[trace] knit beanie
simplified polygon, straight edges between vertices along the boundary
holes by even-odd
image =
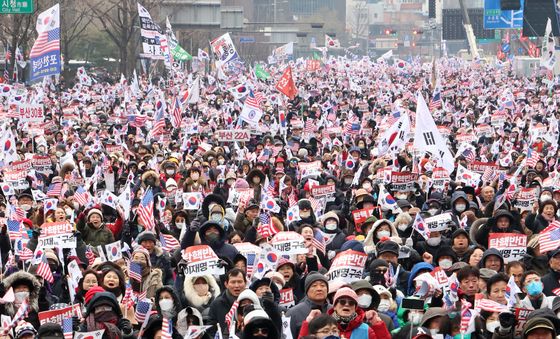
[[[312,272],[306,277],[304,285],[306,295],[309,288],[314,282],[319,281],[323,281],[328,287],[328,281],[326,277],[324,275],[317,272]]]

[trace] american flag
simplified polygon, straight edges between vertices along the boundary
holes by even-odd
[[[509,185],[508,190],[507,188],[505,195],[506,193],[506,199],[509,201],[513,200],[517,190],[516,185],[512,183],[512,184]]]
[[[30,54],[30,58],[36,58],[44,54],[60,50],[60,28],[58,27],[53,29],[44,31],[40,33],[31,50]]]
[[[150,133],[151,136],[155,136],[160,135],[164,133],[165,123],[165,119],[164,115],[165,111],[165,106],[164,101],[163,99],[159,99],[156,103],[156,114],[154,118],[154,123]]]
[[[9,235],[9,239],[12,241],[19,239],[22,236],[21,231],[21,221],[13,220],[7,220],[7,226]]]
[[[441,94],[439,88],[436,88],[433,94],[433,96],[429,104],[429,110],[432,111],[441,107],[441,102],[442,104],[441,98]]]
[[[255,253],[248,253],[246,254],[247,264],[246,271],[247,277],[251,277],[253,273],[255,264],[257,258]]]
[[[296,194],[295,193],[294,188],[292,188],[292,190],[290,194],[288,195],[289,207],[291,207],[297,204],[298,203],[298,199]]]
[[[16,252],[15,254],[20,257],[18,258],[22,261],[25,261],[30,260],[33,258],[34,254],[27,246],[23,247],[23,243],[20,239],[16,241]]]
[[[172,329],[172,321],[169,319],[165,317],[164,316],[162,323],[162,330],[161,339],[172,339],[173,330]]]
[[[259,108],[261,105],[266,99],[264,95],[260,92],[255,93],[251,90],[245,101],[245,104],[250,105],[248,106]]]
[[[322,231],[318,229],[314,229],[314,236],[312,240],[312,245],[318,250],[324,254],[326,254],[326,250],[325,237]]]
[[[389,263],[389,266],[387,270],[384,275],[385,281],[387,286],[390,287],[394,286],[396,283],[395,274],[394,270],[393,265]]]
[[[88,192],[81,186],[79,186],[76,190],[74,197],[76,201],[77,202],[82,206],[86,206],[91,198]]]
[[[126,305],[127,309],[128,308],[132,307],[135,303],[135,301],[133,297],[134,295],[130,282],[128,282],[127,280],[126,285],[125,293],[121,301],[121,304]]]
[[[61,195],[62,187],[62,183],[58,182],[60,183],[54,183],[50,185],[49,186],[47,192],[47,196],[52,197],[58,197]]]
[[[135,318],[138,323],[143,323],[150,312],[152,308],[152,304],[150,301],[144,300],[139,300],[136,306],[135,315],[134,313]]]
[[[140,128],[144,126],[148,118],[147,116],[142,115],[132,114],[127,117],[128,123],[131,127]]]
[[[466,148],[462,155],[464,156],[467,161],[468,162],[470,163],[475,161],[476,155],[470,148]]]
[[[472,314],[471,307],[472,305],[464,299],[461,299],[461,320],[460,333],[464,334],[468,334],[469,326],[471,322]]]
[[[143,198],[137,209],[138,220],[144,226],[146,230],[150,231],[155,228],[154,213],[154,198],[153,193],[150,187],[145,193]]]
[[[94,253],[91,248],[91,247],[88,246],[86,249],[86,250],[85,254],[88,261],[88,263],[90,266],[93,265],[94,262],[96,257]]]
[[[490,183],[493,179],[495,175],[494,169],[492,167],[488,166],[483,173],[482,178],[483,182],[486,183]]]
[[[531,148],[529,148],[527,152],[526,165],[527,166],[533,168],[540,159],[538,152],[536,152]]]
[[[21,304],[19,308],[13,318],[8,327],[3,330],[2,334],[5,335],[10,332],[10,330],[16,326],[19,322],[27,316],[29,305],[29,301],[27,297]]]
[[[275,195],[275,183],[273,180],[269,180],[268,177],[266,179],[265,192],[268,197],[274,197]]]
[[[501,312],[508,311],[508,307],[499,303],[495,301],[483,298],[480,298],[475,300],[475,309],[478,310],[485,310],[485,311],[501,313]]]
[[[541,253],[545,253],[549,251],[554,250],[560,246],[560,228],[558,224],[560,222],[556,221],[539,233],[539,244]]]
[[[177,129],[180,128],[182,119],[182,114],[181,110],[182,108],[181,103],[178,97],[175,97],[173,101],[172,116],[171,122],[172,122],[173,127]]]
[[[62,321],[62,328],[64,336],[65,339],[72,339],[73,337],[73,327],[72,318],[64,318]]]
[[[236,300],[232,305],[231,309],[228,312],[225,317],[225,321],[229,329],[233,320],[239,304],[239,301]]]
[[[172,236],[173,235],[160,233],[160,240],[162,248],[163,249],[168,252],[173,252],[176,248],[180,247],[180,244],[177,239],[176,239]]]
[[[315,122],[313,119],[309,118],[308,117],[305,123],[304,132],[304,133],[309,134],[313,134],[315,130],[316,126],[315,127]]]
[[[138,281],[138,282],[142,282],[142,268],[138,263],[130,261],[129,263],[129,267],[128,271],[130,279],[132,279]]]
[[[396,123],[400,119],[401,115],[401,114],[400,110],[396,109],[392,111],[392,112],[388,117],[387,121],[388,125],[392,125]]]
[[[272,221],[272,219],[268,213],[261,213],[259,219],[260,217],[260,224],[257,228],[257,232],[264,238],[267,238],[273,236],[278,233],[278,231],[275,227]]]
[[[38,265],[37,267],[36,274],[40,276],[46,280],[48,282],[52,284],[54,282],[54,278],[51,270],[46,259],[44,252],[41,250],[37,250],[35,251],[33,264]]]

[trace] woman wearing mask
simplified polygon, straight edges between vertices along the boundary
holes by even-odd
[[[179,313],[182,309],[181,303],[179,299],[172,287],[168,286],[160,287],[156,292],[155,297],[155,307],[159,315],[172,321],[173,325],[177,323],[177,317]]]
[[[3,279],[4,291],[8,291],[12,287],[14,294],[14,301],[3,304],[0,304],[0,313],[12,317],[16,314],[22,303],[27,298],[29,302],[29,309],[23,320],[31,323],[37,330],[40,326],[38,315],[39,312],[48,310],[48,303],[44,300],[46,304],[44,309],[40,309],[40,302],[39,298],[41,287],[40,283],[34,275],[24,271],[18,271]],[[42,307],[45,304],[41,302]]]
[[[134,280],[131,281],[131,284],[134,291],[141,292],[146,292],[146,298],[154,298],[156,290],[163,286],[162,280],[163,276],[161,269],[152,267],[150,259],[150,255],[148,251],[142,247],[138,247],[132,254],[132,261],[138,264],[141,268],[142,282],[140,283]]]
[[[336,320],[340,337],[349,338],[388,339],[391,337],[385,324],[375,311],[371,310],[366,313],[361,308],[357,306],[358,302],[358,296],[351,288],[343,287],[337,291],[333,300],[333,307],[326,312]],[[300,333],[300,337],[309,334],[309,324],[307,320],[302,323]],[[314,310],[310,313],[310,317],[319,315],[321,312],[318,310]]]
[[[378,305],[377,310],[380,314],[380,316],[383,314],[387,316],[391,319],[393,325],[392,328],[398,328],[400,325],[398,320],[397,311],[398,306],[394,299],[392,294],[385,286],[379,285],[374,285],[373,288],[379,296],[380,300]]]
[[[187,225],[189,224],[188,220],[188,216],[186,212],[182,210],[179,210],[173,215],[172,220],[170,227],[170,231],[171,233],[175,238],[180,240],[184,235],[186,231]]]
[[[86,311],[84,315],[84,320],[79,327],[79,332],[88,332],[100,330],[104,330],[103,339],[130,339],[134,338],[132,325],[129,320],[124,318],[114,294],[106,291],[98,286],[90,289],[85,295],[85,301]]]
[[[367,234],[366,238],[364,241],[364,248],[367,253],[373,252],[377,244],[383,239],[387,238],[397,243],[397,244],[401,244],[402,242],[401,238],[399,237],[396,229],[390,221],[386,219],[380,219],[375,222]]]
[[[339,227],[339,217],[335,211],[329,211],[322,217],[323,221],[322,223],[323,227],[323,231],[333,237],[331,242],[326,246],[327,251],[334,251],[340,249],[346,240],[346,235]]]
[[[486,224],[482,225],[475,234],[475,239],[477,243],[483,246],[488,246],[488,238],[490,234],[497,233],[523,233],[517,219],[513,215],[509,210],[499,209],[495,212],[493,217],[489,218]]]
[[[430,231],[429,238],[424,241],[419,241],[414,244],[414,250],[415,248],[422,257],[426,252],[433,256],[434,256],[442,245],[448,246],[449,242],[447,238],[443,236],[440,231]]]
[[[207,309],[217,296],[219,296],[221,292],[219,287],[214,277],[210,275],[206,276],[192,277],[186,277],[184,282],[183,291],[187,304],[187,305],[195,308],[202,313],[206,309]]]
[[[201,176],[201,172],[200,168],[196,167],[191,167],[187,172],[187,177],[184,183],[184,192],[203,192],[207,187],[207,183],[205,179]]]

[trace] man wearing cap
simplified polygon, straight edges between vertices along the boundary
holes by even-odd
[[[325,314],[329,306],[327,301],[328,287],[328,280],[324,275],[317,272],[312,272],[306,277],[304,285],[305,298],[287,312],[286,316],[291,317],[290,326],[293,338],[297,338],[303,323],[306,318],[312,310],[318,310]]]
[[[545,318],[537,317],[538,318],[533,318],[527,321],[523,328],[523,339],[552,339],[556,338],[556,334],[554,325],[550,320]]]
[[[259,209],[259,205],[255,199],[251,199],[243,212],[244,213],[238,212],[234,225],[234,229],[243,233],[246,234],[247,230],[253,226],[253,222],[258,216]]]
[[[401,292],[406,293],[407,291],[408,280],[410,272],[406,271],[402,266],[397,271],[397,267],[399,266],[398,260],[399,252],[399,246],[396,242],[390,241],[382,241],[377,244],[376,249],[377,254],[377,258],[382,259],[386,261],[391,264],[396,272],[398,271],[397,282],[397,287]]]

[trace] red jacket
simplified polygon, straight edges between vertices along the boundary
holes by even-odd
[[[368,339],[391,339],[391,336],[384,322],[381,321],[373,325],[367,323],[365,317],[365,312],[361,308],[357,308],[357,317],[349,323],[349,324],[344,331],[339,324],[338,327],[340,334],[340,338],[350,339],[353,331],[357,329],[363,322],[368,326]],[[300,330],[299,338],[309,335],[308,326],[308,322],[304,321]],[[333,307],[326,312],[331,316],[334,311]],[[358,339],[367,339],[365,338],[355,338]]]

